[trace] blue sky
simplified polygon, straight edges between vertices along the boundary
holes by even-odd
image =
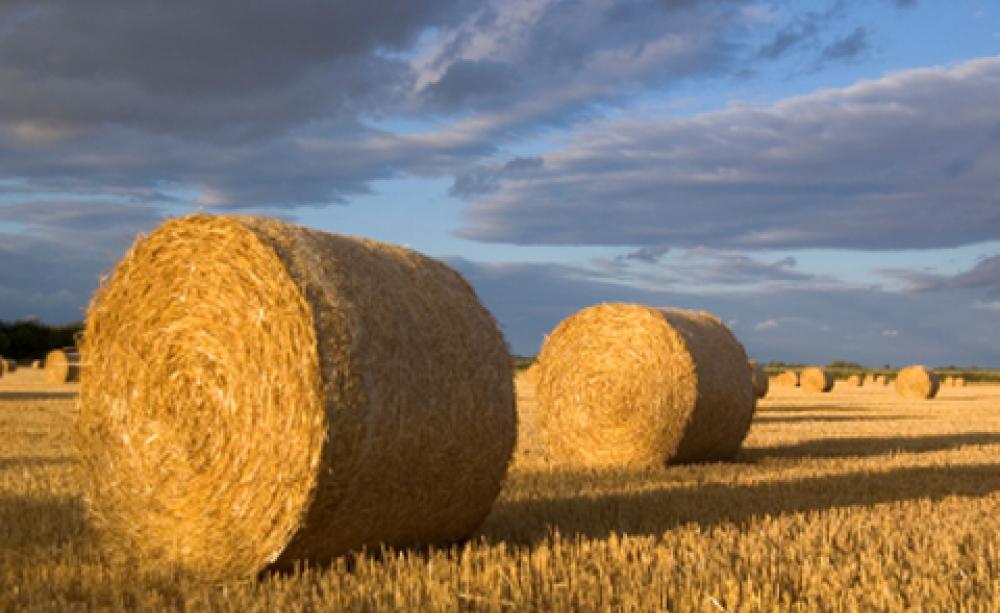
[[[388,0],[376,7],[350,2],[220,2],[192,7],[166,2],[64,2],[9,2],[0,7],[0,257],[0,319],[36,316],[55,323],[80,319],[94,287],[138,233],[152,230],[163,218],[196,210],[277,216],[318,228],[400,243],[450,262],[468,277],[502,325],[515,353],[534,354],[545,333],[564,317],[596,301],[628,301],[711,310],[725,319],[757,359],[823,362],[845,358],[865,363],[1000,364],[1000,65],[1000,5],[979,0],[839,0],[787,2],[740,0]]]

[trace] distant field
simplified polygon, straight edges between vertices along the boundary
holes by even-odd
[[[335,565],[228,585],[203,585],[182,577],[140,575],[103,565],[84,514],[71,432],[75,411],[74,386],[44,386],[27,370],[0,381],[0,610],[105,608],[286,611],[326,609],[493,610],[549,609],[750,611],[840,609],[874,610],[925,609],[997,610],[1000,581],[1000,386],[984,385],[943,389],[938,399],[926,402],[903,402],[888,388],[836,388],[823,395],[777,387],[761,404],[739,462],[630,472],[560,472],[519,460],[494,511],[473,542],[463,547],[358,556]]]

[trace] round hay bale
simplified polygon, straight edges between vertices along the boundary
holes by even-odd
[[[737,453],[749,428],[755,406],[751,374],[743,347],[728,328],[713,315],[678,309],[660,309],[631,304],[601,304],[584,309],[561,322],[547,338],[540,353],[536,391],[537,409],[534,421],[524,427],[539,433],[549,463],[583,466],[649,466],[674,463],[731,459]]]
[[[875,385],[878,381],[877,376],[873,373],[867,373],[864,378],[863,385],[868,386]]]
[[[749,364],[751,371],[751,379],[755,398],[761,398],[765,397],[769,389],[769,378],[763,368],[755,360],[749,360]]]
[[[797,387],[799,384],[799,374],[795,371],[790,369],[784,371],[774,378],[775,383],[780,386]]]
[[[956,376],[953,381],[953,385],[957,387],[964,387],[966,384],[966,380],[961,376]]]
[[[45,360],[45,367],[44,371],[46,380],[51,383],[63,383],[78,382],[80,379],[80,356],[79,352],[73,352],[62,349],[56,349],[47,354]]]
[[[955,385],[955,377],[950,375],[945,377],[941,383],[942,386],[951,387]]]
[[[36,370],[41,369],[42,365],[42,361],[37,359],[31,362],[31,368]]]
[[[896,378],[895,387],[897,393],[906,398],[917,399],[930,399],[935,397],[939,388],[938,376],[931,370],[922,365],[911,365],[900,370]]]
[[[78,437],[87,506],[110,561],[179,570],[209,580],[252,576],[269,565],[287,568],[303,560],[318,564],[365,547],[447,544],[468,538],[488,514],[499,492],[517,436],[512,375],[506,343],[496,323],[461,276],[443,263],[391,244],[334,235],[268,219],[195,215],[172,220],[136,242],[97,292],[88,309],[82,350],[88,359],[81,386]]]
[[[854,374],[856,375],[851,375],[847,377],[845,381],[848,386],[856,387],[860,387],[863,385],[863,381],[860,375]]]
[[[0,358],[0,376],[6,376],[17,371],[17,364],[15,360],[11,359]]]
[[[828,392],[833,388],[834,382],[833,376],[824,368],[816,366],[804,368],[800,375],[799,380],[800,387],[808,391],[815,392]]]

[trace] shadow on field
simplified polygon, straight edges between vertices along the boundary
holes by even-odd
[[[848,422],[877,422],[881,421],[888,422],[895,422],[917,419],[924,419],[907,415],[892,415],[870,416],[861,415],[849,416],[792,416],[769,414],[765,413],[755,415],[753,419],[753,423],[772,424],[817,423]]]
[[[0,497],[0,551],[21,551],[56,546],[79,540],[88,530],[82,503],[77,497],[50,497],[40,498],[18,497]]]
[[[0,390],[0,401],[8,400],[11,401],[26,401],[49,400],[72,399],[78,396],[77,390],[55,391],[5,390]]]
[[[77,463],[77,459],[69,456],[56,456],[52,457],[0,457],[0,470],[11,468],[25,467],[26,468],[52,466]]]
[[[937,500],[950,496],[984,496],[1000,490],[1000,464],[983,464],[962,466],[909,468],[880,473],[859,472],[841,475],[743,485],[710,484],[697,486],[663,487],[632,493],[620,492],[572,497],[542,498],[499,502],[480,533],[489,542],[504,542],[529,545],[545,541],[555,529],[564,537],[604,538],[612,534],[657,535],[680,525],[692,523],[704,528],[723,523],[742,524],[756,517],[921,499]]]
[[[767,458],[820,458],[863,457],[883,455],[895,452],[923,452],[947,450],[969,445],[1000,444],[1000,433],[979,432],[957,434],[909,437],[873,437],[823,438],[810,440],[794,444],[763,447],[743,447],[738,458],[743,461],[754,461]]]

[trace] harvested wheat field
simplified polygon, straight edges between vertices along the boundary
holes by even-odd
[[[0,382],[0,610],[69,610],[90,609],[288,611],[325,609],[488,610],[688,610],[709,611],[965,609],[997,610],[1000,587],[1000,385],[943,388],[933,401],[909,401],[889,387],[855,387],[839,384],[825,395],[796,388],[774,388],[758,405],[751,431],[736,462],[633,470],[555,471],[519,455],[491,515],[469,544],[440,548],[378,552],[341,559],[329,566],[266,574],[255,580],[221,584],[200,583],[184,577],[145,573],[104,565],[81,499],[82,486],[72,436],[76,410],[76,384],[46,384],[42,373],[23,368]],[[531,390],[519,384],[524,405]]]

